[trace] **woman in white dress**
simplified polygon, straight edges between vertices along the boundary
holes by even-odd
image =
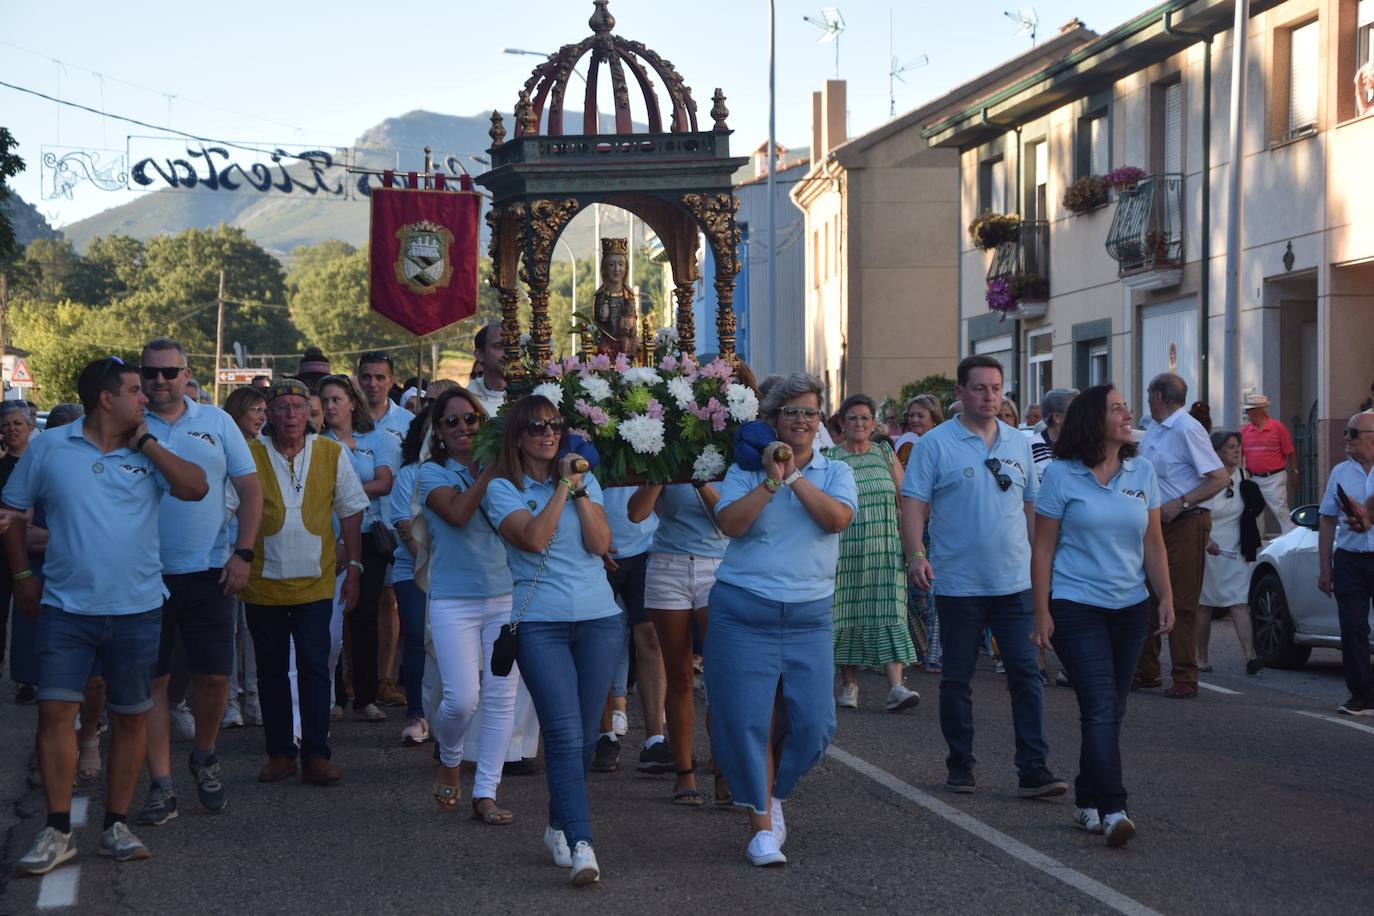
[[[1263,669],[1263,662],[1256,657],[1248,598],[1250,575],[1259,539],[1254,514],[1246,511],[1247,503],[1253,504],[1253,499],[1246,496],[1244,489],[1257,487],[1253,482],[1244,478],[1241,468],[1241,448],[1239,434],[1228,431],[1218,431],[1211,434],[1212,445],[1230,476],[1225,489],[1202,505],[1210,510],[1211,525],[1197,625],[1197,658],[1200,671],[1212,671],[1207,648],[1215,609],[1229,609],[1231,619],[1246,660],[1247,673],[1253,675]],[[1248,537],[1241,537],[1245,526],[1253,529]]]

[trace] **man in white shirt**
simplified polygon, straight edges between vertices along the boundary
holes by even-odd
[[[1374,412],[1366,411],[1352,416],[1344,432],[1348,459],[1332,469],[1319,510],[1319,590],[1335,597],[1338,606],[1343,668],[1350,697],[1337,711],[1348,715],[1374,716],[1374,673],[1371,669],[1369,612],[1374,594],[1374,532],[1366,525],[1362,532],[1352,528],[1337,494],[1337,486],[1357,506],[1374,497]]]
[[[489,416],[495,417],[506,396],[507,380],[503,373],[504,353],[501,346],[501,325],[494,322],[480,329],[474,339],[476,360],[481,364],[482,376],[473,379],[467,386],[468,391],[479,400]]]
[[[1176,625],[1169,635],[1173,683],[1165,694],[1173,699],[1197,697],[1196,621],[1203,578],[1206,547],[1211,526],[1209,512],[1200,505],[1225,487],[1229,478],[1202,425],[1187,412],[1187,383],[1174,373],[1156,375],[1147,388],[1147,402],[1153,422],[1140,445],[1140,455],[1154,465],[1162,497],[1161,518],[1175,605]],[[1160,637],[1151,635],[1144,645],[1132,684],[1132,690],[1161,686]]]

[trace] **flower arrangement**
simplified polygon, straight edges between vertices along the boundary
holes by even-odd
[[[1010,283],[1012,295],[1018,303],[1022,301],[1043,301],[1048,299],[1049,295],[1048,281],[1038,273],[1019,272],[1012,277]]]
[[[1104,178],[1106,183],[1118,192],[1133,189],[1139,180],[1147,176],[1147,172],[1139,167],[1127,165],[1119,167],[1108,172]]]
[[[1169,250],[1171,242],[1171,233],[1166,229],[1152,229],[1146,234],[1145,256],[1157,262],[1169,260]]]
[[[733,365],[721,358],[703,366],[690,355],[671,352],[675,342],[662,333],[656,342],[661,353],[654,367],[632,367],[624,356],[594,355],[585,359],[575,356],[547,363],[531,393],[548,399],[557,409],[569,428],[582,434],[594,445],[601,459],[596,475],[603,486],[720,480],[732,458],[734,432],[741,424],[758,419],[759,403],[755,390],[737,381]],[[493,461],[499,448],[503,416],[483,426],[474,443],[474,456],[483,464]]]
[[[1075,214],[1085,212],[1107,204],[1108,200],[1107,182],[1103,177],[1090,175],[1082,178],[1069,185],[1063,196],[1063,206]]]
[[[968,227],[969,235],[975,246],[981,250],[991,250],[1002,244],[1016,240],[1021,226],[1020,216],[1013,214],[997,214],[984,210]]]
[[[1012,291],[1012,283],[1010,277],[999,276],[989,281],[986,293],[986,299],[989,309],[993,311],[1008,312],[1015,310],[1017,306],[1017,300]]]

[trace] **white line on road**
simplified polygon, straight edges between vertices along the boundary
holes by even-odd
[[[827,751],[829,756],[954,825],[1000,849],[1009,855],[1097,900],[1117,912],[1131,916],[1162,916],[1157,911],[1034,849],[989,825],[902,781],[893,775],[831,744]]]
[[[1374,734],[1374,726],[1362,724],[1343,717],[1299,710],[1293,710],[1297,714],[1329,722],[1346,727]]]
[[[80,865],[62,866],[42,877],[36,908],[43,909],[69,907],[76,904]]]
[[[1241,692],[1205,682],[1199,681],[1197,685],[1201,688],[1228,695],[1240,695]]]
[[[89,799],[85,797],[77,797],[72,799],[71,809],[70,813],[71,817],[71,823],[73,828],[85,826],[87,822]]]

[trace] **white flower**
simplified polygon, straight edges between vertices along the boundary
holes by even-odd
[[[535,387],[532,392],[533,395],[545,398],[549,401],[556,407],[561,407],[561,403],[563,398],[563,389],[561,385],[555,382],[545,382]]]
[[[753,390],[746,386],[733,383],[727,386],[726,393],[727,404],[730,415],[735,421],[743,423],[755,420],[758,416],[759,404],[757,396]]]
[[[656,346],[676,346],[680,341],[680,336],[674,327],[666,326],[658,329],[655,335],[655,342]]]
[[[648,367],[634,367],[625,371],[622,376],[625,385],[630,386],[638,385],[651,386],[659,384],[662,380],[661,376],[653,369]]]
[[[638,454],[658,455],[665,447],[665,428],[662,420],[636,414],[619,424],[618,433]]]
[[[726,463],[723,455],[715,445],[707,445],[693,463],[692,478],[697,481],[709,481],[717,479],[725,469]]]
[[[668,391],[672,395],[680,409],[685,410],[694,403],[694,393],[691,383],[684,377],[679,376],[669,379],[667,385]]]
[[[603,378],[593,375],[589,375],[580,379],[580,385],[595,402],[603,402],[609,400],[612,396],[612,390],[609,382]]]

